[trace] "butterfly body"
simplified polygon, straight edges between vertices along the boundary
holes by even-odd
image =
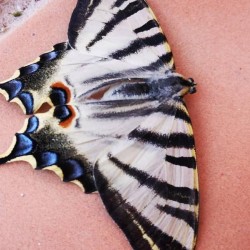
[[[183,97],[188,93],[195,93],[195,82],[191,79],[187,79],[175,71],[172,54],[166,39],[146,2],[142,0],[97,0],[87,1],[79,0],[71,19],[68,32],[69,41],[55,45],[52,51],[41,55],[37,61],[20,69],[14,77],[0,85],[0,91],[8,101],[15,102],[23,109],[24,113],[33,115],[26,119],[23,129],[17,133],[8,151],[1,156],[0,163],[21,160],[29,162],[33,168],[53,170],[63,181],[76,183],[87,193],[98,191],[107,211],[126,235],[135,250],[160,249],[193,249],[195,245],[198,221],[198,184],[194,141],[191,123]],[[37,112],[45,101],[51,105],[51,109],[43,114]]]
[[[184,77],[179,74],[175,73],[173,73],[165,78],[154,79],[150,81],[150,85],[153,93],[152,94],[155,98],[159,99],[163,99],[174,98],[172,99],[178,98],[176,99],[181,98],[188,93],[194,88],[196,84],[193,82],[184,78]]]
[[[195,87],[195,83],[187,80],[178,74],[173,73],[169,76],[157,77],[150,78],[132,79],[123,79],[123,83],[116,85],[112,87],[105,93],[104,98],[126,99],[131,98],[131,99],[140,98],[150,99],[155,100],[164,101],[164,99],[176,98],[180,98],[184,96],[184,95],[193,91],[192,89]]]

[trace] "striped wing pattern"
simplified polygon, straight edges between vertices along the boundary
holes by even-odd
[[[69,41],[55,45],[52,50],[41,55],[35,62],[19,69],[11,79],[7,80],[0,85],[0,91],[8,101],[17,103],[25,114],[31,115],[26,121],[21,131],[16,134],[10,147],[0,158],[0,163],[21,160],[27,161],[36,169],[46,169],[54,171],[63,181],[76,183],[87,193],[98,191],[110,215],[124,232],[134,249],[194,249],[196,238],[198,214],[198,184],[193,134],[190,119],[182,97],[190,87],[185,79],[181,84],[182,77],[175,72],[172,54],[166,39],[146,2],[142,0],[79,0],[72,15],[68,32]],[[37,113],[44,102],[51,104],[51,109],[44,113]]]
[[[122,60],[141,67],[155,67],[159,69],[165,65],[165,70],[173,67],[173,60],[171,51],[166,39],[159,27],[158,23],[152,15],[152,11],[144,1],[127,0],[123,1],[119,0],[88,0],[84,1],[78,1],[77,7],[73,13],[68,32],[70,45],[82,53],[88,53],[107,58],[107,57]],[[138,61],[138,55],[142,59]]]
[[[198,212],[198,187],[193,136],[190,121],[186,109],[184,105],[173,103],[172,109],[178,109],[173,117],[164,110],[169,108],[169,105],[162,108],[160,112],[154,112],[146,119],[134,130],[129,133],[128,138],[121,141],[113,147],[98,161],[94,171],[98,190],[109,213],[125,233],[134,249],[191,249],[194,247],[197,230]]]

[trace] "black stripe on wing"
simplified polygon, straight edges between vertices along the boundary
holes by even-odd
[[[159,60],[165,64],[169,64],[173,58],[173,55],[171,51],[169,52],[168,52],[165,54],[159,57],[160,58]],[[175,68],[174,64],[172,67],[173,71]],[[154,63],[152,63],[151,66],[152,68],[154,65]],[[159,61],[158,63],[160,63]]]
[[[161,197],[167,200],[169,199],[181,203],[193,205],[197,205],[198,199],[198,192],[196,189],[192,189],[185,187],[177,187],[170,184],[164,181],[158,180],[158,179],[147,174],[147,173],[132,167],[126,164],[125,164],[115,157],[111,155],[109,155],[109,159],[114,165],[120,169],[126,174],[133,177],[134,178],[141,184],[139,185],[144,185],[152,189],[157,194]]]
[[[172,52],[169,52],[164,55],[160,56],[159,59],[156,60],[149,64],[149,65],[137,68],[130,69],[128,70],[124,70],[116,73],[116,72],[109,73],[96,77],[94,77],[84,80],[85,81],[81,84],[87,83],[89,84],[94,83],[94,84],[99,81],[105,81],[113,79],[119,79],[126,78],[129,76],[132,78],[137,76],[140,75],[144,75],[150,72],[153,77],[154,73],[155,72],[159,72],[163,66],[162,62],[167,63],[169,63],[171,61],[173,54],[172,56]]]
[[[107,112],[102,112],[93,114],[93,117],[103,119],[109,118],[110,119],[115,119],[126,118],[136,116],[136,117],[141,116],[145,116],[150,115],[150,114],[159,112],[165,115],[174,116],[179,119],[180,119],[189,124],[191,124],[190,118],[186,112],[176,106],[166,103],[157,107],[157,108],[151,106],[145,107],[138,107],[136,106],[150,101],[151,101],[152,104],[152,100],[150,98],[148,99],[141,99],[143,100],[138,99],[132,100],[134,99],[126,100],[118,100],[104,101],[92,103],[92,104],[101,105],[101,109],[105,110]],[[124,107],[129,107],[127,106],[132,107],[128,110],[124,111],[122,109]],[[116,112],[112,109],[120,107],[121,111],[116,111]],[[145,92],[140,93],[145,95]]]
[[[146,143],[154,145],[158,147],[165,148],[173,147],[190,149],[194,148],[194,140],[192,135],[189,135],[184,133],[180,133],[162,134],[150,131],[143,129],[137,128],[130,133],[128,137],[130,139],[135,139],[144,143]]]
[[[149,21],[140,27],[134,30],[135,33],[138,33],[150,30],[151,29],[157,27],[159,27],[159,24],[154,20],[149,20]]]
[[[146,7],[146,5],[144,5],[140,2],[142,1],[136,1],[129,3],[123,10],[119,10],[110,21],[107,22],[104,27],[86,47],[88,49],[94,45],[104,37],[110,32],[114,29],[114,27],[118,25],[118,24],[132,15],[136,13],[142,9]]]
[[[167,155],[166,156],[165,160],[170,163],[175,165],[182,166],[189,168],[191,168],[195,169],[196,167],[196,161],[194,157],[178,157]]]
[[[94,172],[98,190],[100,194],[104,204],[107,210],[111,216],[114,220],[125,233],[131,245],[134,249],[152,250],[152,244],[156,244],[159,249],[164,250],[170,250],[174,249],[183,250],[187,250],[184,246],[173,238],[158,228],[147,219],[138,212],[135,207],[132,206],[123,199],[119,192],[113,189],[108,181],[98,169],[98,166],[96,166]]]
[[[168,115],[175,116],[175,117],[184,121],[189,124],[191,124],[191,121],[189,116],[183,109],[179,108],[179,105],[173,105],[168,103],[164,103],[158,107],[156,111]],[[182,101],[181,104],[183,103]],[[181,105],[180,106],[181,108]]]
[[[157,205],[157,208],[163,212],[181,220],[185,221],[192,229],[193,227],[193,229],[196,234],[197,230],[197,226],[198,222],[196,216],[195,218],[195,213],[190,211],[174,207],[167,205],[161,206],[163,205]]]
[[[85,25],[88,19],[93,13],[96,8],[103,0],[88,0],[80,1],[78,0],[77,4],[72,14],[71,19],[69,24],[68,35],[70,45],[74,48],[75,48],[76,41],[80,31]]]
[[[138,39],[129,44],[126,48],[119,50],[110,55],[110,57],[117,59],[121,59],[125,57],[135,53],[144,48],[150,46],[156,46],[161,44],[165,44],[163,43],[167,41],[166,40],[165,36],[161,33],[160,32],[150,37],[149,37]],[[172,58],[172,56],[168,58],[171,60]],[[170,62],[169,60],[168,64]]]
[[[121,6],[124,2],[124,0],[117,0],[113,5],[111,8],[117,7],[117,8],[121,7]]]
[[[155,112],[155,109],[153,108],[146,108],[148,107],[141,108],[137,108],[137,110],[135,106],[135,109],[126,111],[114,112],[113,111],[104,113],[105,112],[96,113],[92,116],[95,118],[104,119],[124,119],[133,117],[146,116],[147,116]]]

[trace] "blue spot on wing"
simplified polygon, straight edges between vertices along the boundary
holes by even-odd
[[[57,118],[61,120],[59,121],[63,121],[69,118],[72,114],[69,108],[65,105],[61,106],[59,106],[55,107],[54,113],[53,115]]]
[[[36,131],[39,125],[39,121],[37,117],[35,116],[31,116],[33,117],[30,117],[28,121],[28,125],[26,131],[24,132],[28,133],[32,133]]]
[[[65,182],[75,180],[80,177],[84,175],[84,168],[83,163],[82,165],[79,161],[72,159],[70,159],[63,162],[59,165],[63,172],[64,176],[64,180]]]
[[[64,89],[54,88],[53,90],[52,88],[51,94],[50,96],[51,100],[56,107],[58,105],[62,105],[66,104],[67,100],[67,94]]]
[[[11,158],[15,158],[16,157],[28,155],[32,153],[35,146],[35,144],[33,140],[29,137],[27,135],[21,134],[17,134],[16,136],[17,142],[16,140],[16,144],[11,154]]]
[[[58,54],[58,52],[54,51],[47,53],[40,56],[41,61],[45,62],[50,61],[57,58]]]
[[[19,69],[20,70],[20,74],[23,75],[30,74],[36,72],[39,68],[40,67],[39,64],[35,63],[35,64],[28,65]]]
[[[31,114],[33,111],[33,106],[34,102],[33,98],[31,94],[27,92],[23,92],[19,94],[18,97],[20,99],[24,106],[26,110],[26,114]]]
[[[55,165],[58,161],[58,155],[56,153],[52,152],[41,152],[43,153],[39,153],[35,155],[35,156],[37,163],[37,169],[41,169],[45,167],[52,166],[50,165]]]
[[[10,81],[0,85],[0,88],[4,90],[8,93],[9,97],[9,101],[10,100],[16,97],[22,89],[23,87],[23,85],[21,81],[16,80],[12,80]]]
[[[36,146],[36,144],[31,138],[26,135],[22,134],[16,134],[16,143],[10,154],[8,156],[1,158],[0,159],[0,164],[5,163],[17,157],[29,155],[31,155]]]

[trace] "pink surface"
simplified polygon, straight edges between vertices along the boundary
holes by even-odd
[[[250,2],[246,0],[236,2],[232,0],[212,1],[193,0],[173,1],[149,1],[167,36],[174,53],[177,70],[188,77],[192,77],[199,83],[198,93],[187,98],[187,102],[194,128],[196,143],[201,197],[200,202],[200,224],[197,249],[201,250],[228,249],[250,249],[250,165],[250,84]],[[77,186],[63,183],[51,172],[34,171],[25,163],[13,163],[0,167],[0,249],[93,249],[100,250],[130,249],[129,244],[107,214],[97,194],[89,195],[83,194]],[[10,76],[15,69],[31,61],[44,51],[49,50],[53,44],[66,39],[67,24],[76,0],[54,0],[25,23],[0,41],[0,81]],[[15,132],[22,127],[24,116],[16,105],[6,103],[1,95],[0,100],[0,148],[2,153],[8,147]]]

